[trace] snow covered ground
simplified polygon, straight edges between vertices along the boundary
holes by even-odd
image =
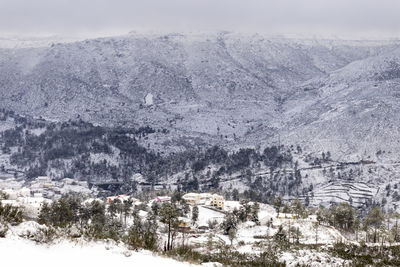
[[[0,238],[1,266],[29,266],[34,267],[38,266],[42,267],[65,266],[117,266],[121,267],[126,266],[161,266],[165,267],[194,266],[188,263],[179,262],[175,260],[156,255],[149,251],[142,250],[137,252],[128,249],[120,243],[118,244],[113,241],[89,242],[77,238],[74,242],[63,239],[59,239],[48,245],[40,244],[25,238],[38,231],[38,229],[44,227],[33,221],[26,221],[17,226],[11,227],[5,238]]]
[[[194,266],[187,263],[182,263],[171,259],[153,255],[151,252],[147,251],[136,252],[127,250],[120,246],[110,245],[100,242],[96,243],[76,244],[68,241],[64,241],[50,246],[38,245],[31,241],[22,239],[4,238],[0,240],[0,246],[2,266],[29,266],[34,267],[39,266],[43,267],[64,266],[117,266],[121,267],[126,266],[161,266],[165,267],[180,266]]]
[[[339,258],[333,257],[326,253],[322,252],[318,252],[306,250],[301,250],[294,252],[285,252],[281,255],[280,259],[285,262],[286,262],[288,267],[303,265],[316,267],[323,266],[339,267],[340,266],[348,266],[349,262],[345,260]]]
[[[122,266],[156,266],[160,265],[164,267],[175,266],[195,266],[189,263],[181,262],[142,250],[137,252],[128,249],[124,244],[111,241],[87,241],[79,238],[72,241],[68,239],[57,239],[52,243],[47,245],[35,243],[32,238],[39,229],[44,227],[33,221],[26,221],[17,226],[10,227],[5,238],[0,238],[1,261],[14,266],[74,266],[109,266],[113,265]],[[272,236],[277,232],[281,225],[286,232],[291,227],[297,227],[301,234],[299,241],[303,244],[315,244],[316,240],[315,217],[311,216],[305,219],[293,219],[290,214],[282,214],[277,218],[276,213],[272,206],[265,204],[260,204],[259,215],[261,226],[249,221],[238,225],[238,230],[232,248],[239,252],[256,255],[264,251],[272,240]],[[340,266],[347,263],[342,259],[337,258],[322,250],[308,249],[304,248],[299,250],[276,251],[280,260],[291,266],[298,264],[310,264],[310,266]],[[217,249],[216,245],[230,245],[229,237],[222,234],[218,226],[213,229],[208,230],[204,233],[186,234],[184,243],[193,245],[198,248],[198,252],[210,252],[207,246],[210,236],[214,244],[214,249]],[[329,246],[338,241],[349,242],[340,232],[331,227],[320,225],[318,229],[318,243],[324,247]],[[209,221],[223,222],[224,212],[210,209],[200,205],[198,225],[208,225]],[[232,210],[240,207],[239,201],[226,201],[226,210]],[[182,243],[182,234],[178,233],[175,242],[176,246]],[[165,232],[161,231],[158,235],[162,244],[166,238]],[[144,210],[138,214],[144,219],[147,214]],[[205,263],[204,266],[215,266],[211,263]],[[128,226],[133,222],[128,217]],[[266,222],[273,222],[269,227]]]

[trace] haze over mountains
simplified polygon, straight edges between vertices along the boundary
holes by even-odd
[[[167,140],[157,140],[157,148],[169,151],[181,146],[180,139],[184,137],[201,143],[220,144],[230,148],[268,144],[280,141],[286,144],[300,145],[311,152],[331,151],[333,156],[342,159],[375,159],[377,151],[385,151],[388,159],[397,160],[400,147],[399,112],[400,45],[398,41],[358,41],[295,39],[279,37],[264,37],[260,35],[243,35],[223,32],[216,34],[193,35],[177,34],[158,35],[152,34],[130,34],[125,36],[95,39],[69,43],[54,43],[50,47],[6,48],[0,49],[0,107],[20,113],[55,120],[81,119],[102,125],[149,126],[168,129],[171,133]]]

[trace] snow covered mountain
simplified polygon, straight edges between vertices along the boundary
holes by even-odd
[[[287,123],[288,130],[286,140],[301,138],[311,144],[319,146],[322,150],[334,150],[339,152],[343,155],[353,155],[352,160],[358,160],[372,156],[374,160],[377,152],[385,151],[390,159],[398,160],[397,152],[399,151],[399,108],[398,99],[400,95],[400,67],[399,62],[400,48],[396,48],[378,55],[355,61],[318,79],[313,79],[301,85],[295,95],[288,100],[286,114],[293,117]]]
[[[293,39],[280,37],[264,37],[260,35],[243,35],[222,32],[217,34],[192,35],[176,34],[159,35],[133,33],[127,36],[95,39],[70,43],[60,43],[34,48],[0,49],[0,107],[18,112],[55,120],[65,120],[79,117],[89,121],[105,125],[149,125],[167,129],[177,138],[160,142],[162,149],[178,145],[182,137],[198,139],[210,144],[217,143],[232,147],[277,142],[279,136],[283,143],[303,146],[310,152],[331,151],[333,156],[355,159],[374,157],[379,150],[394,153],[390,156],[398,159],[396,152],[400,150],[399,111],[400,45],[395,41],[356,41]]]

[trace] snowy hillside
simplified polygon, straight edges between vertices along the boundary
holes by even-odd
[[[12,48],[0,48],[0,108],[14,111],[18,114],[35,116],[38,120],[34,124],[42,125],[42,118],[57,123],[60,130],[55,136],[72,134],[61,122],[81,120],[108,127],[109,137],[118,134],[113,144],[99,132],[95,148],[90,140],[70,140],[49,138],[53,133],[46,130],[46,125],[27,127],[24,118],[5,118],[0,121],[0,133],[10,129],[0,155],[0,174],[5,178],[46,175],[59,179],[69,176],[77,179],[98,181],[103,180],[129,181],[133,174],[140,173],[144,178],[138,182],[145,187],[156,180],[158,188],[174,188],[196,181],[201,191],[211,187],[230,192],[235,189],[242,193],[249,189],[257,191],[264,202],[270,195],[279,194],[306,200],[313,206],[347,201],[358,207],[377,202],[389,209],[400,207],[398,194],[395,189],[399,183],[400,120],[398,99],[400,95],[400,47],[398,41],[358,41],[301,39],[228,33],[224,32],[215,34],[143,34],[133,33],[123,36],[76,41],[64,40],[50,44],[33,43]],[[234,157],[216,164],[215,154],[209,153],[202,158],[201,152],[213,145],[218,145],[230,153],[248,146],[261,155],[245,161],[247,151],[235,156],[241,167],[223,164],[236,161]],[[291,151],[290,160],[276,169],[265,159],[272,155],[263,154],[264,148],[281,143]],[[125,136],[115,126],[131,127],[150,126],[152,132]],[[143,154],[130,150],[132,159],[127,159],[123,151],[128,140],[141,147]],[[65,155],[57,151],[60,142],[67,148],[72,141],[77,144]],[[323,152],[331,154],[329,162],[314,162]],[[27,129],[35,141],[26,143]],[[299,164],[297,181],[291,181],[296,172],[295,164]],[[20,137],[17,143],[11,144],[13,137]],[[172,154],[166,166],[165,157]],[[194,170],[197,162],[201,170]],[[85,132],[87,125],[78,130]],[[43,157],[50,152],[51,157]]]
[[[163,35],[133,33],[127,36],[95,39],[70,43],[57,43],[47,47],[8,49],[0,49],[0,107],[14,110],[18,112],[58,120],[65,120],[78,117],[93,122],[108,125],[149,125],[168,128],[176,138],[160,141],[159,150],[172,150],[186,137],[199,138],[207,143],[220,143],[232,147],[243,145],[253,146],[261,140],[268,143],[277,141],[279,133],[285,143],[307,145],[309,150],[319,152],[323,147],[343,156],[355,155],[361,157],[360,153],[374,154],[379,147],[398,149],[396,88],[398,44],[394,41],[355,41],[295,39],[226,33],[197,35],[171,34]],[[364,147],[372,142],[372,146]]]

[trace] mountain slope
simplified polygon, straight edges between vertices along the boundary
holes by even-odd
[[[398,49],[376,56],[356,61],[321,78],[311,80],[300,86],[296,94],[286,103],[286,116],[290,118],[287,123],[284,140],[297,140],[301,143],[319,146],[321,150],[337,150],[344,156],[351,156],[353,160],[359,160],[363,158],[372,157],[375,161],[378,152],[387,151],[385,159],[398,160],[397,154],[400,148],[399,136],[400,130],[399,126],[400,120],[399,114],[400,108],[398,101],[400,94],[400,50]]]
[[[166,35],[132,34],[120,37],[94,39],[72,43],[58,43],[47,47],[12,49],[0,49],[0,106],[20,113],[43,117],[54,120],[66,120],[80,117],[87,121],[109,126],[121,125],[134,126],[150,125],[168,129],[176,139],[158,140],[160,150],[168,150],[178,146],[183,137],[195,140],[199,138],[209,144],[219,143],[231,147],[277,142],[279,134],[283,142],[290,144],[300,144],[317,153],[323,148],[344,156],[356,153],[358,157],[366,151],[360,148],[371,142],[375,142],[366,153],[370,156],[384,146],[382,140],[386,140],[388,147],[397,147],[398,131],[397,104],[398,44],[394,42],[315,40],[300,40],[254,35],[250,36],[227,33],[193,35],[171,34]]]

